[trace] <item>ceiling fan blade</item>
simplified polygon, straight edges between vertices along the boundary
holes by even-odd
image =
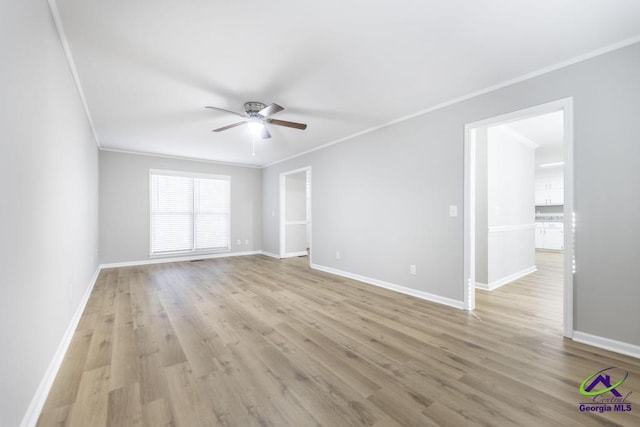
[[[244,118],[245,116],[246,118],[246,114],[242,113],[239,113],[232,111],[216,107],[210,106],[205,106],[205,108],[217,110],[225,112],[239,116]]]
[[[218,132],[230,129],[231,128],[239,126],[244,124],[248,122],[246,121],[242,121],[240,122],[239,122],[229,125],[217,129],[211,130],[214,132]]]
[[[274,119],[268,119],[267,122],[274,125],[282,126],[299,129],[303,130],[307,128],[307,125],[305,124],[293,122]]]
[[[268,117],[278,112],[283,110],[284,108],[278,104],[272,103],[272,104],[264,108],[257,113],[264,117]]]
[[[271,134],[268,131],[266,127],[267,126],[262,126],[262,128],[260,131],[259,135],[256,136],[258,136],[262,139],[267,139],[271,138]]]

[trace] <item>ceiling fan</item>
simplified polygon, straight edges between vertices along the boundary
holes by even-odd
[[[257,137],[264,139],[270,138],[271,136],[267,129],[266,124],[289,127],[304,130],[308,126],[305,124],[269,118],[274,114],[284,110],[283,106],[273,103],[267,106],[264,103],[251,101],[244,103],[245,114],[207,105],[205,108],[222,111],[245,118],[245,120],[213,130],[213,132],[220,132],[242,125],[246,123],[252,133]]]

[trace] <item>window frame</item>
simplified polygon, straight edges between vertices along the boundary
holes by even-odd
[[[149,258],[161,258],[173,255],[187,255],[210,254],[231,252],[231,176],[225,175],[203,173],[160,169],[149,169],[149,180],[148,184],[149,192]],[[196,249],[196,243],[197,239],[196,230],[196,217],[197,215],[195,207],[196,200],[195,193],[195,181],[192,186],[192,205],[191,209],[192,223],[192,236],[191,249],[173,251],[153,252],[153,175],[164,176],[182,177],[194,179],[208,179],[228,182],[227,206],[228,205],[226,224],[226,229],[228,238],[226,247],[201,249]]]

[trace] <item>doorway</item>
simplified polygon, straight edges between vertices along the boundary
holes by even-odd
[[[507,135],[506,139],[523,136],[518,132],[512,132],[518,129],[517,123],[524,123],[528,119],[555,114],[561,116],[562,138],[563,147],[561,152],[563,165],[564,199],[560,214],[556,218],[560,221],[564,229],[562,243],[564,252],[562,280],[563,305],[563,330],[566,337],[573,337],[573,269],[574,263],[573,240],[573,226],[575,218],[573,211],[573,147],[572,99],[568,98],[465,125],[465,201],[464,224],[464,309],[475,310],[477,276],[484,275],[485,289],[490,290],[535,271],[535,265],[527,267],[527,262],[535,261],[536,253],[533,248],[535,237],[534,206],[534,198],[542,196],[534,193],[534,171],[529,171],[527,176],[521,179],[531,187],[526,199],[530,199],[529,217],[525,212],[521,216],[532,219],[519,221],[508,220],[503,224],[490,221],[513,214],[522,204],[515,207],[503,207],[499,201],[493,207],[478,211],[478,198],[487,197],[478,185],[478,157],[487,156],[486,145],[488,131],[501,132]],[[500,254],[500,245],[509,240],[511,235],[521,234],[527,238],[518,239],[525,262],[521,256],[519,261],[524,269],[512,269],[510,278],[507,269],[499,274],[494,274],[492,281],[483,265],[477,265],[479,246],[492,244],[488,235],[493,233],[494,245],[493,253],[500,259],[495,270],[505,269],[506,264]],[[557,189],[548,188],[547,197],[556,197]],[[522,150],[529,159],[533,159],[532,154]],[[510,189],[498,188],[496,194]],[[533,141],[523,138],[525,145]],[[536,206],[535,213],[540,214],[539,210]]]
[[[279,174],[280,175],[280,258],[286,258],[308,256],[311,261],[311,166],[310,166]]]

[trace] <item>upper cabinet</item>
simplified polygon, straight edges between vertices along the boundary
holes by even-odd
[[[539,206],[560,205],[564,205],[564,182],[562,174],[557,176],[548,176],[536,177],[535,182],[535,205]]]

